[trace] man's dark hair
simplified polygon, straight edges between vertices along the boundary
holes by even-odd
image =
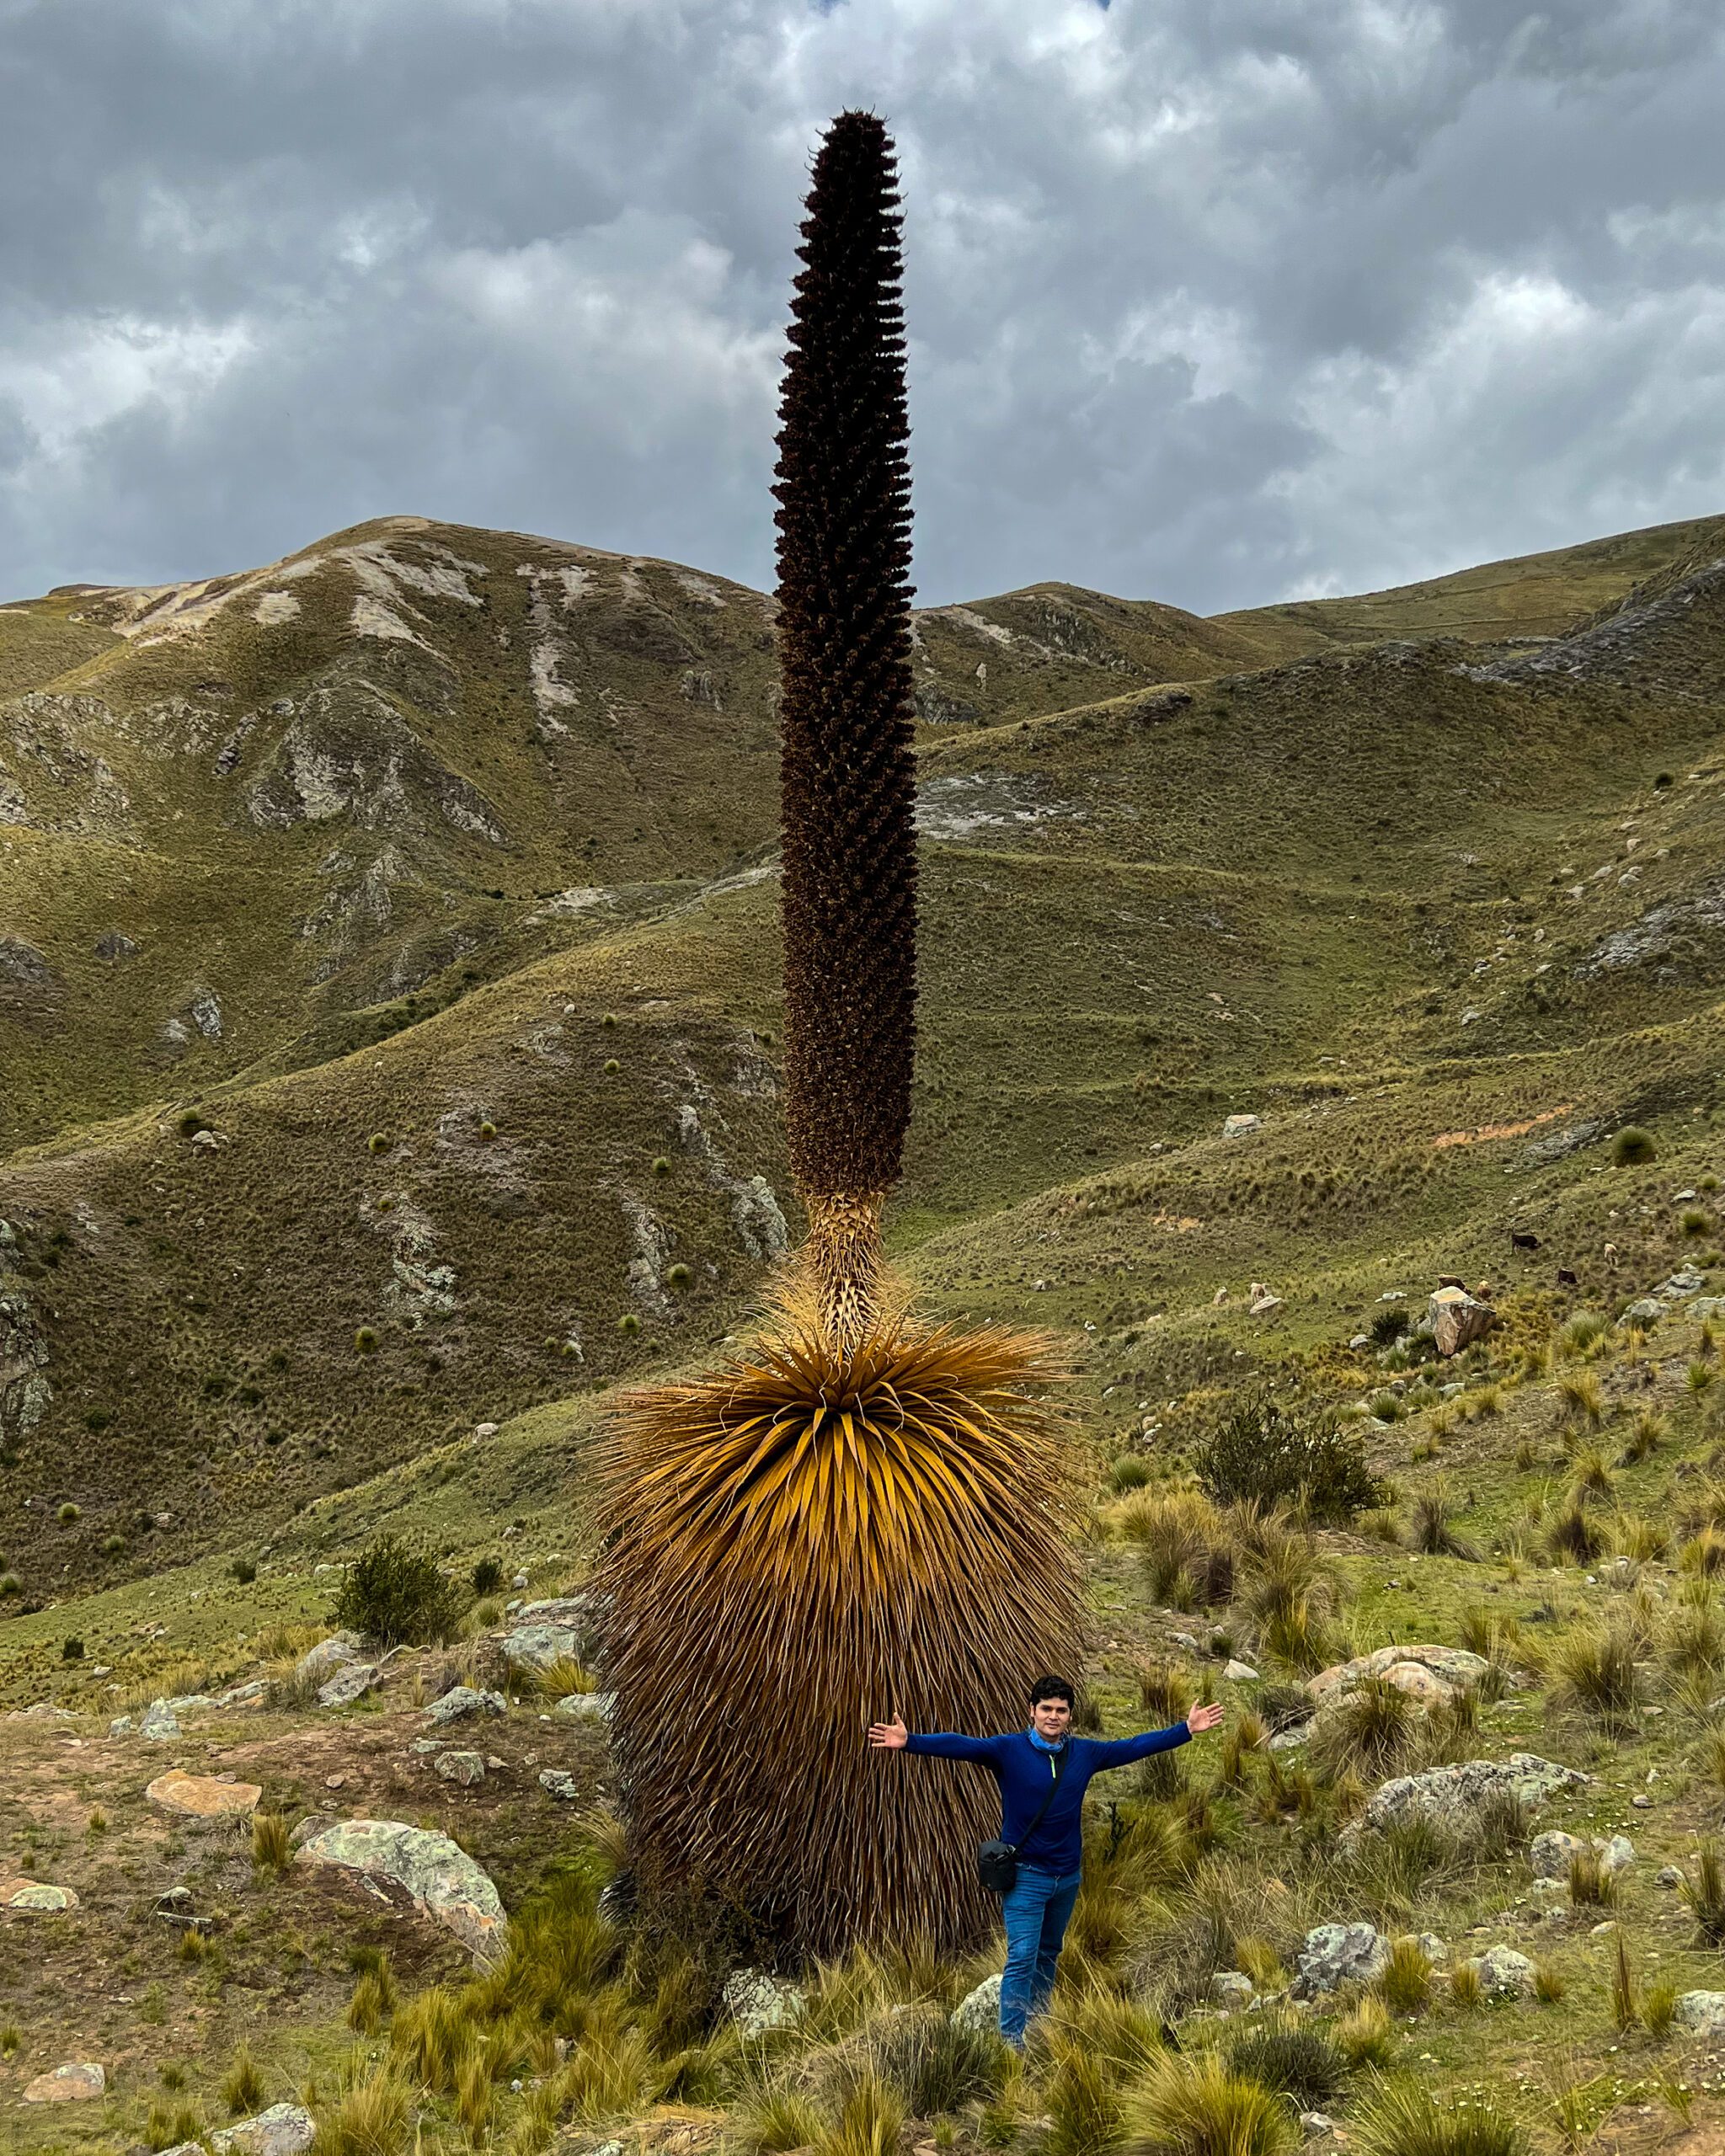
[[[1074,1686],[1065,1679],[1049,1674],[1044,1674],[1037,1680],[1031,1689],[1029,1698],[1032,1707],[1046,1700],[1063,1700],[1071,1710],[1076,1707],[1076,1694]]]

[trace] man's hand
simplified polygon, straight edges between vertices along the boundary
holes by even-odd
[[[873,1725],[868,1731],[868,1742],[872,1747],[897,1749],[905,1747],[909,1732],[902,1718],[895,1714],[890,1721]]]
[[[1188,1729],[1194,1736],[1204,1733],[1218,1726],[1224,1718],[1224,1708],[1217,1702],[1193,1708],[1185,1718]]]

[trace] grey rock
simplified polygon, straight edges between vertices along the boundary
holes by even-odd
[[[1685,1884],[1685,1875],[1678,1865],[1667,1865],[1661,1867],[1655,1875],[1654,1884],[1660,1888],[1669,1890],[1680,1888]]]
[[[1302,1745],[1307,1741],[1312,1732],[1313,1721],[1309,1720],[1275,1732],[1268,1740],[1268,1749],[1274,1752],[1287,1751]]]
[[[216,1696],[211,1703],[218,1708],[228,1708],[258,1704],[264,1700],[269,1689],[268,1683],[263,1679],[254,1679],[234,1685]]]
[[[1414,1943],[1425,1956],[1428,1961],[1435,1965],[1446,1961],[1449,1954],[1448,1942],[1437,1935],[1427,1933],[1414,1935]]]
[[[359,1662],[362,1643],[356,1635],[342,1630],[317,1643],[296,1662],[294,1677],[297,1683],[310,1684],[314,1678],[321,1683],[340,1667]]]
[[[231,2126],[214,2131],[208,2137],[208,2149],[216,2156],[299,2156],[310,2148],[316,2136],[316,2123],[311,2113],[300,2105],[283,2102]],[[206,2156],[205,2143],[188,2141],[165,2153],[165,2156]]]
[[[424,1719],[429,1726],[441,1726],[468,1715],[503,1716],[507,1707],[503,1694],[458,1684],[434,1702],[425,1710]]]
[[[441,1778],[467,1787],[483,1781],[486,1772],[484,1759],[478,1752],[467,1750],[451,1750],[441,1753],[435,1761],[435,1770]]]
[[[1365,1826],[1380,1828],[1394,1820],[1421,1814],[1440,1821],[1456,1822],[1498,1793],[1513,1796],[1529,1809],[1538,1806],[1561,1790],[1587,1786],[1589,1778],[1583,1773],[1530,1754],[1516,1752],[1506,1761],[1474,1760],[1398,1778],[1384,1784],[1368,1802],[1362,1819]]]
[[[1594,1844],[1599,1856],[1601,1871],[1607,1876],[1615,1876],[1627,1869],[1635,1861],[1636,1853],[1632,1844],[1625,1836],[1619,1834]]]
[[[1532,1142],[1523,1149],[1521,1159],[1527,1165],[1542,1165],[1564,1157],[1589,1143],[1599,1133],[1600,1127],[1597,1122],[1583,1120],[1566,1129]]]
[[[1487,1993],[1512,1993],[1518,1996],[1530,1996],[1535,1988],[1535,1965],[1530,1958],[1506,1946],[1498,1945],[1472,1961],[1471,1965],[1477,1970],[1482,1990]]]
[[[111,1737],[123,1737],[133,1733],[133,1720],[130,1715],[122,1715],[110,1719],[107,1733]]]
[[[614,1694],[607,1692],[567,1694],[558,1700],[553,1710],[558,1717],[583,1721],[608,1721],[614,1705]]]
[[[314,1811],[298,1821],[290,1833],[290,1845],[296,1849],[303,1845],[305,1842],[337,1823],[333,1814]]]
[[[1237,1659],[1230,1659],[1222,1673],[1226,1680],[1235,1682],[1258,1682],[1258,1672]]]
[[[1307,2139],[1315,2139],[1335,2132],[1337,2124],[1333,2119],[1320,2111],[1315,2111],[1300,2114],[1300,2122],[1303,2136]]]
[[[1255,1988],[1250,1977],[1237,1971],[1228,1971],[1215,1974],[1210,1980],[1210,1989],[1213,1999],[1226,2007],[1244,2004],[1250,2002],[1254,1996]]]
[[[145,1739],[153,1742],[165,1742],[179,1737],[181,1733],[179,1725],[168,1702],[164,1700],[153,1702],[143,1716],[138,1726],[139,1732]]]
[[[483,1869],[446,1835],[393,1822],[364,1820],[342,1822],[310,1838],[301,1846],[295,1861],[312,1865],[333,1865],[394,1883],[405,1890],[420,1912],[451,1930],[479,1962],[489,1961],[503,1951],[506,1920],[494,1884]]]
[[[341,1667],[333,1677],[318,1689],[317,1703],[325,1708],[334,1709],[351,1705],[377,1687],[381,1683],[381,1671],[377,1664],[351,1662]]]
[[[957,2030],[998,2034],[1001,1976],[997,1972],[986,1978],[965,1997],[950,2016],[951,2025]]]
[[[1697,1990],[1681,1994],[1676,2004],[1675,2014],[1678,2024],[1689,2032],[1712,2038],[1725,2034],[1725,1992]]]
[[[105,2072],[101,2063],[78,2062],[66,2063],[34,2078],[21,2092],[24,2102],[32,2104],[88,2100],[101,2097],[106,2091]]]
[[[1383,1679],[1427,1703],[1443,1700],[1482,1680],[1490,1667],[1485,1659],[1470,1652],[1435,1643],[1410,1643],[1384,1647],[1343,1663],[1331,1666],[1307,1680],[1307,1689],[1320,1703],[1353,1690],[1369,1679]]]
[[[1370,1924],[1327,1924],[1309,1931],[1299,1954],[1299,1977],[1295,1987],[1295,1995],[1308,1998],[1332,1991],[1345,1982],[1373,1982],[1387,1966],[1391,1951],[1390,1942]]]
[[[579,1662],[581,1636],[577,1628],[568,1625],[546,1622],[520,1626],[505,1636],[502,1642],[503,1654],[512,1667],[542,1673],[562,1661]]]
[[[116,931],[108,931],[97,939],[94,947],[96,955],[105,962],[110,963],[122,963],[137,955],[139,946],[122,932]]]
[[[1653,1294],[1667,1303],[1675,1303],[1699,1295],[1706,1283],[1704,1273],[1693,1264],[1685,1264],[1653,1289]]]
[[[1580,1838],[1554,1828],[1542,1833],[1531,1842],[1529,1852],[1530,1862],[1537,1881],[1566,1881],[1572,1860],[1584,1850],[1586,1845]]]
[[[1668,1315],[1666,1305],[1651,1298],[1642,1298],[1627,1305],[1622,1315],[1625,1321],[1640,1323],[1657,1321]]]
[[[1531,1881],[1531,1892],[1541,1901],[1561,1900],[1567,1895],[1567,1877],[1540,1876]]]
[[[580,1786],[573,1774],[564,1769],[542,1769],[538,1776],[539,1784],[553,1796],[561,1801],[574,1801],[580,1796]]]
[[[759,1971],[745,1969],[734,1972],[724,1985],[722,2000],[745,2039],[753,2039],[795,2021],[803,2007],[804,1996],[798,1986]]]
[[[1708,1296],[1697,1299],[1690,1304],[1687,1315],[1699,1319],[1717,1320],[1725,1317],[1725,1297]]]

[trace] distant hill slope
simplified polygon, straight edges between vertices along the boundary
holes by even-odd
[[[797,1226],[780,1147],[771,602],[680,567],[401,517],[355,528],[260,572],[152,592],[69,590],[0,612],[0,1482],[26,1600],[269,1529],[314,1496],[530,1403],[713,1350]],[[1674,526],[1370,599],[1203,620],[1054,585],[919,615],[925,990],[916,1115],[895,1241],[949,1304],[1121,1326],[1164,1311],[1173,1364],[1207,1347],[1210,1287],[1284,1265],[1311,1284],[1281,1323],[1302,1338],[1386,1251],[1493,1263],[1505,1194],[1499,1158],[1436,1138],[1544,1117],[1559,1130],[1712,1111],[1725,957],[1720,612],[1706,561],[1718,524]],[[1537,1173],[1553,1219],[1593,1219],[1589,1161],[1557,1153]],[[1217,1135],[1231,1110],[1260,1112],[1277,1135],[1255,1156]]]

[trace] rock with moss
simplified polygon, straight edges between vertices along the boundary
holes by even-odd
[[[987,1977],[963,1999],[950,2016],[951,2026],[961,2031],[985,2034],[998,2033],[1001,1975],[998,1972]]]
[[[165,2156],[300,2156],[312,2147],[316,2137],[316,2124],[312,2114],[301,2105],[283,2101],[231,2126],[211,2132],[206,2141],[185,2142],[165,2152]]]
[[[1497,1945],[1474,1959],[1469,1963],[1478,1973],[1482,1991],[1487,1995],[1531,1996],[1534,1992],[1536,1980],[1535,1965],[1530,1958],[1504,1945]]]
[[[1676,2001],[1675,2017],[1679,2026],[1690,2033],[1713,2039],[1725,2035],[1725,1992],[1698,1990],[1684,1993]]]
[[[724,1987],[723,2001],[742,2036],[751,2040],[795,2022],[804,2005],[804,1994],[796,1985],[758,1970],[744,1969],[734,1972]]]
[[[1390,1961],[1391,1943],[1370,1923],[1329,1924],[1310,1930],[1298,1955],[1299,1973],[1294,1989],[1296,1998],[1311,1998],[1333,1991],[1345,1983],[1370,1983],[1381,1976]]]
[[[506,1710],[506,1700],[500,1692],[476,1689],[465,1685],[457,1685],[435,1700],[425,1710],[424,1718],[428,1726],[440,1726],[471,1715],[502,1716]]]

